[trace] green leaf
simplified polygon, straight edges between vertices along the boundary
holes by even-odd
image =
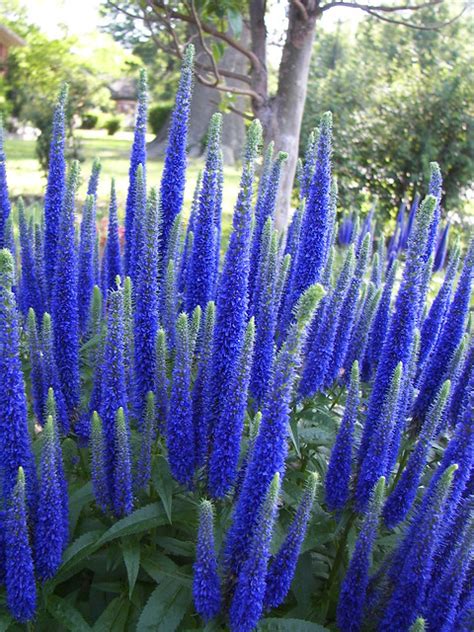
[[[157,551],[150,554],[143,555],[141,563],[142,568],[158,583],[170,579],[185,586],[192,586],[192,576],[183,572],[182,567],[179,567],[176,563],[166,556],[159,552]]]
[[[103,535],[98,542],[98,547],[106,543],[125,536],[135,534],[142,533],[157,526],[161,526],[167,523],[167,517],[161,503],[156,502],[138,509],[131,514],[113,524]]]
[[[91,632],[91,628],[84,619],[78,610],[71,604],[65,600],[55,595],[51,595],[48,600],[47,605],[47,609],[57,622],[72,632]]]
[[[114,598],[97,620],[93,627],[93,632],[125,632],[128,615],[130,608],[130,604],[123,596]]]
[[[64,580],[64,576],[74,568],[78,564],[98,548],[98,543],[103,531],[101,530],[96,530],[85,533],[74,541],[66,550],[63,557],[63,562],[57,574],[53,579],[53,583],[58,583]]]
[[[186,541],[182,541],[175,538],[165,536],[161,536],[156,538],[156,543],[164,550],[174,555],[185,557],[189,557],[194,558],[195,554],[195,546],[194,542]]]
[[[234,9],[228,9],[227,14],[227,18],[232,31],[234,36],[239,39],[242,31],[242,16],[240,12]]]
[[[258,632],[329,632],[328,629],[318,624],[298,619],[289,619],[267,618],[262,621],[257,628]]]
[[[10,626],[12,624],[13,620],[11,616],[7,614],[1,614],[0,617],[0,632],[6,632]]]
[[[133,592],[138,575],[140,566],[140,547],[138,541],[130,538],[125,538],[122,543],[123,557],[127,572],[129,589],[128,593],[130,599]]]
[[[70,494],[69,510],[70,514],[70,531],[73,535],[81,512],[85,505],[93,501],[94,497],[91,481],[90,481]]]
[[[170,524],[172,524],[172,498],[174,483],[167,462],[163,457],[159,457],[153,464],[152,477],[152,482],[155,489],[159,495]]]
[[[144,608],[139,619],[136,632],[174,632],[178,627],[192,602],[192,596],[191,591],[175,581],[166,581],[155,588]]]
[[[292,442],[298,457],[301,457],[301,454],[299,445],[299,441],[298,420],[296,419],[292,419],[289,424],[290,436]]]

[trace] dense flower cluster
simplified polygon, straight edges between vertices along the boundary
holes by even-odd
[[[135,513],[150,532],[141,552],[135,539],[122,542],[131,598],[139,574],[140,556],[153,555],[149,541],[181,556],[189,544],[151,530],[164,525],[139,512],[156,511],[156,489],[171,524],[172,489],[179,488],[178,511],[183,498],[191,498],[197,529],[192,591],[196,612],[207,622],[215,619],[233,632],[250,632],[272,608],[282,608],[291,595],[301,550],[310,568],[320,554],[318,520],[332,525],[332,553],[324,556],[324,589],[333,605],[307,609],[319,624],[336,624],[342,632],[432,630],[467,631],[472,620],[474,353],[469,317],[474,279],[474,241],[467,247],[449,245],[449,225],[440,229],[441,172],[435,162],[424,200],[415,199],[407,216],[402,205],[390,240],[375,230],[374,208],[361,220],[355,212],[337,224],[337,188],[332,171],[332,116],[327,112],[310,138],[298,174],[298,205],[286,235],[275,230],[274,217],[280,177],[287,155],[269,145],[257,180],[262,131],[258,120],[249,125],[230,238],[221,258],[221,220],[223,187],[222,116],[216,113],[210,120],[205,165],[198,181],[188,223],[183,202],[186,168],[186,137],[191,101],[194,51],[191,45],[185,52],[160,188],[148,190],[146,163],[147,82],[142,71],[125,214],[125,245],[119,239],[119,203],[112,180],[106,242],[99,249],[96,216],[100,162],[94,162],[78,232],[76,228],[76,193],[79,181],[79,163],[65,167],[64,118],[68,89],[62,89],[54,115],[49,174],[42,221],[37,225],[19,200],[17,237],[12,231],[2,134],[0,140],[0,575],[9,612],[19,623],[33,620],[41,597],[54,610],[51,594],[58,571],[66,577],[75,558],[92,543],[85,536],[68,548],[71,526],[77,522],[81,495],[73,493],[67,473],[75,467],[88,475],[91,500],[87,519],[93,532],[104,524],[129,526],[124,535],[138,534],[126,521]],[[148,572],[165,592],[164,576],[181,578],[165,556]],[[326,419],[339,419],[324,449],[311,443]],[[433,270],[441,270],[447,257],[447,269],[431,301]],[[152,488],[152,505],[140,507]],[[325,490],[316,504],[319,477]],[[73,445],[79,462],[70,464]],[[37,585],[53,581],[42,594]]]

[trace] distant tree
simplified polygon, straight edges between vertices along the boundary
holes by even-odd
[[[426,186],[430,161],[440,162],[444,181],[443,205],[447,211],[462,210],[462,199],[468,187],[472,186],[474,169],[474,83],[473,79],[474,51],[472,47],[474,24],[471,19],[461,19],[440,30],[393,29],[391,25],[372,19],[362,21],[353,37],[340,26],[334,32],[321,34],[315,46],[308,87],[311,98],[307,102],[303,122],[303,139],[327,108],[334,113],[336,171],[341,177],[339,190],[342,206],[347,209],[377,196],[382,210],[393,213],[404,196],[412,197],[424,180]]]
[[[262,123],[266,142],[273,138],[277,150],[289,150],[289,159],[283,175],[276,222],[281,226],[285,224],[288,217],[293,180],[296,167],[296,153],[293,149],[298,145],[317,21],[325,12],[337,7],[353,8],[392,25],[402,25],[425,29],[440,28],[445,21],[413,23],[413,17],[427,8],[444,4],[445,0],[396,0],[380,3],[345,0],[288,0],[287,15],[283,24],[284,40],[275,93],[269,87],[268,53],[270,38],[267,30],[266,19],[274,3],[264,0],[181,0],[174,2],[163,0],[104,0],[104,5],[113,21],[118,21],[133,32],[142,35],[147,31],[157,50],[167,55],[181,58],[186,44],[190,39],[199,44],[204,54],[195,67],[198,82],[207,87],[225,94],[228,109],[248,117],[250,112],[241,111],[240,105],[231,101],[239,96],[249,97],[251,106],[250,117],[258,117]],[[225,49],[231,49],[248,65],[248,70],[234,70],[224,63]],[[245,40],[247,29],[250,35],[249,40]],[[461,2],[460,13],[466,9]]]

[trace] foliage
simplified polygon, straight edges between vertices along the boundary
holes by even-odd
[[[151,130],[154,135],[158,135],[162,129],[166,122],[172,110],[172,106],[164,104],[155,105],[149,109],[149,113],[148,122]]]
[[[121,121],[119,117],[112,117],[107,119],[104,123],[104,128],[106,129],[109,136],[113,136],[120,128],[121,124]]]
[[[0,445],[2,456],[0,530],[0,626],[18,632],[24,623],[39,630],[189,631],[200,630],[323,632],[337,628],[354,631],[421,629],[423,619],[461,631],[472,618],[471,582],[474,371],[466,346],[471,335],[468,313],[474,279],[473,242],[463,260],[461,277],[447,299],[433,350],[419,363],[420,333],[424,319],[437,230],[436,197],[428,194],[414,213],[406,250],[393,250],[394,260],[385,255],[384,234],[374,231],[373,217],[352,231],[345,255],[334,242],[337,201],[331,159],[331,116],[326,114],[303,168],[311,183],[299,190],[300,206],[285,243],[273,228],[272,203],[283,156],[267,155],[267,164],[254,199],[261,128],[257,121],[249,127],[231,236],[220,266],[220,115],[212,117],[206,165],[186,240],[182,223],[182,184],[186,176],[185,111],[191,97],[192,49],[187,53],[161,189],[168,195],[168,207],[161,204],[155,188],[146,196],[144,142],[147,102],[144,75],[131,160],[132,233],[126,233],[131,276],[124,277],[115,188],[111,188],[109,247],[95,255],[90,244],[100,165],[95,164],[78,241],[75,234],[75,197],[79,167],[74,161],[66,174],[63,151],[63,91],[56,111],[50,179],[48,216],[35,227],[21,208],[20,249],[15,243],[6,204],[0,258]],[[51,276],[41,295],[32,292],[32,275],[44,280],[45,258],[42,235],[47,229],[56,247]],[[258,386],[258,402],[249,387],[252,363],[263,361],[254,346],[264,347],[270,370]],[[201,256],[208,267],[204,305],[196,304],[193,278]],[[255,257],[251,256],[257,199],[269,201]],[[302,397],[301,379],[317,361],[320,379],[308,380]],[[435,395],[435,405],[420,407],[419,386]],[[78,259],[89,280],[78,291]],[[80,327],[79,316],[85,303],[90,305],[89,320]],[[395,284],[398,258],[406,260],[400,281]],[[1,178],[0,199],[8,199],[7,181]],[[450,381],[460,406],[448,401]],[[56,190],[64,191],[64,202],[57,208]]]
[[[320,32],[316,41],[309,82],[309,95],[304,114],[302,139],[306,138],[326,109],[332,109],[338,133],[335,143],[335,163],[340,176],[341,198],[346,209],[356,208],[361,202],[378,198],[381,211],[386,217],[404,196],[412,198],[415,192],[422,192],[422,181],[429,175],[429,162],[436,160],[440,163],[444,181],[443,212],[462,210],[463,195],[471,183],[474,164],[474,140],[473,83],[470,79],[473,60],[472,48],[469,43],[474,35],[471,20],[463,18],[444,28],[432,31],[397,28],[372,19],[362,21],[353,36],[342,25],[332,32]],[[439,20],[438,12],[431,11],[425,19],[428,24]]]

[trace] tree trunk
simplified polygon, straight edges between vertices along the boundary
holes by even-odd
[[[212,114],[219,110],[219,106],[221,99],[221,93],[196,81],[193,90],[188,132],[188,156],[197,157],[203,154],[205,147],[205,140],[208,126]],[[225,164],[233,164],[240,159],[245,138],[245,128],[244,119],[238,114],[231,112],[226,112],[223,116],[222,147]],[[244,75],[248,70],[248,63],[245,57],[233,48],[227,46],[219,66]],[[163,156],[166,148],[169,122],[167,122],[160,131],[158,135],[148,146],[148,152],[151,157],[158,157]],[[197,37],[195,41],[196,51],[196,60],[205,63],[209,62],[207,55],[200,45]],[[246,110],[248,99],[238,95],[234,104],[237,109]],[[245,28],[241,40],[248,43],[248,33]],[[229,85],[241,85],[236,80],[228,79]]]
[[[287,225],[290,213],[291,197],[297,162],[300,132],[307,90],[307,86],[316,22],[319,12],[319,0],[302,0],[298,5],[292,2],[289,7],[289,20],[286,40],[279,69],[277,94],[271,98],[266,97],[262,103],[253,103],[254,114],[262,121],[265,143],[274,140],[276,150],[286,151],[289,155],[288,160],[282,172],[281,184],[277,204],[275,221],[278,228],[282,229]],[[258,26],[262,20],[257,8],[264,10],[264,3],[260,0],[256,0],[250,3],[254,6],[253,15],[251,10],[252,34],[253,51],[262,59],[262,39],[266,36]],[[260,74],[255,77],[254,89],[261,94],[266,87],[266,76],[264,80]]]

